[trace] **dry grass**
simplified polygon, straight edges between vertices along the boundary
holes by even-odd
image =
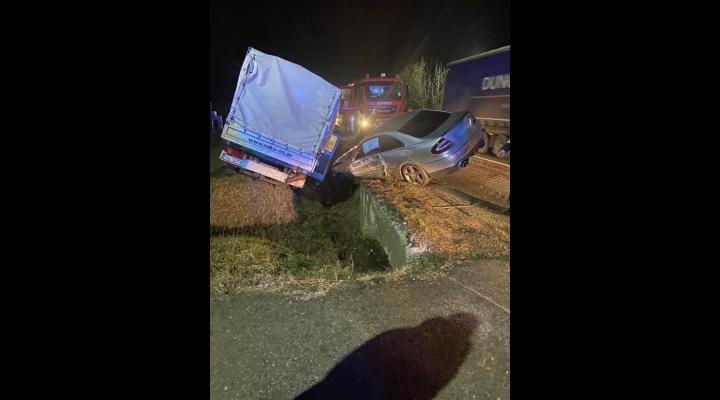
[[[273,239],[278,238],[255,237],[247,235],[212,236],[210,253],[211,263],[211,285],[216,293],[228,293],[244,287],[254,287],[274,289],[284,289],[301,288],[312,291],[323,290],[349,277],[352,273],[350,267],[339,260],[331,242],[322,239],[311,244],[306,252]]]
[[[294,204],[294,196],[292,190],[286,185],[275,185],[262,181],[254,181],[242,175],[232,175],[223,177],[211,178],[210,224],[215,230],[244,228],[254,226],[286,224],[296,221],[297,217]]]
[[[232,292],[244,288],[284,289],[299,290],[305,293],[322,293],[348,279],[367,270],[384,270],[383,260],[377,257],[377,249],[361,235],[358,216],[359,198],[357,194],[344,202],[327,209],[319,202],[295,195],[292,190],[284,186],[275,187],[264,182],[253,181],[241,175],[211,180],[211,212],[210,265],[211,285],[215,294]]]
[[[339,258],[337,246],[326,230],[326,212],[321,204],[304,198],[299,198],[285,185],[275,187],[265,182],[253,181],[242,175],[234,175],[211,183],[211,221],[214,230],[210,240],[211,283],[216,292],[229,292],[243,287],[280,288],[290,288],[299,287],[320,290],[348,277],[352,267]]]
[[[467,199],[458,196],[436,185],[432,185],[423,188],[409,185],[403,182],[394,182],[373,180],[365,182],[370,190],[388,201],[422,241],[429,244],[431,252],[459,260],[467,258],[492,257],[508,257],[510,249],[509,226],[509,217],[479,206],[461,207],[433,208],[436,206],[467,205]]]
[[[367,284],[400,282],[405,279],[430,277],[438,273],[438,268],[447,262],[446,253],[453,255],[466,248],[456,246],[449,251],[430,254],[417,264],[394,269],[387,268],[387,260],[377,244],[363,238],[360,231],[359,194],[355,194],[348,200],[328,208],[315,201],[295,195],[289,187],[273,186],[265,182],[253,181],[242,175],[211,179],[211,211],[210,264],[211,286],[215,296],[248,289],[279,290],[305,298],[320,296],[332,288],[347,282]],[[458,220],[438,228],[439,216],[430,218],[421,211],[406,207],[401,202],[399,209],[414,230],[438,240],[437,235],[447,235],[447,228],[455,228]],[[406,186],[395,188],[376,181],[376,191],[390,196],[422,196],[423,189]],[[475,240],[474,245],[480,244],[479,250],[488,253],[482,242]],[[451,211],[439,211],[452,216]],[[396,197],[393,205],[399,205]],[[459,234],[451,238],[463,237]]]

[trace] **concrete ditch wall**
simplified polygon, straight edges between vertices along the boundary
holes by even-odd
[[[392,207],[386,201],[381,199],[365,185],[361,183],[358,190],[360,194],[360,206],[361,230],[364,235],[379,242],[387,254],[390,264],[393,268],[409,264],[415,261],[421,253],[413,247],[410,240],[410,233]]]

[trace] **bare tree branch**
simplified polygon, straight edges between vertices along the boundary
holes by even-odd
[[[431,65],[423,57],[418,61],[405,67],[401,73],[401,78],[408,87],[408,95],[406,100],[408,108],[421,109],[441,109],[446,75],[448,70],[444,65],[436,61]]]

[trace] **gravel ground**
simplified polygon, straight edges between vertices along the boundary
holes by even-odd
[[[470,162],[467,167],[457,172],[442,178],[435,180],[438,184],[455,189],[482,200],[497,204],[505,208],[509,208],[510,180],[510,167],[498,164],[475,157],[471,157]]]

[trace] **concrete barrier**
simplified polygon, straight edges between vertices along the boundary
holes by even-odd
[[[360,208],[361,230],[364,235],[379,242],[387,254],[391,267],[398,267],[413,263],[424,252],[410,242],[411,233],[391,205],[386,201],[380,198],[365,185],[361,183],[359,188],[360,196]]]

